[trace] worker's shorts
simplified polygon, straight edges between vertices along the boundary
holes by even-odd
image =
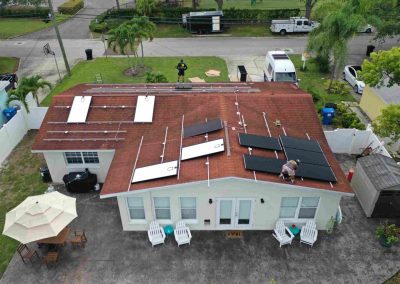
[[[286,174],[290,176],[290,177],[294,177],[295,175],[295,171],[287,166],[285,165],[282,166],[282,170],[281,172],[282,174]]]
[[[178,76],[184,76],[184,70],[178,70]]]

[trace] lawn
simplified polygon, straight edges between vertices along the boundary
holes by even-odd
[[[303,8],[305,4],[298,0],[257,0],[255,5],[251,5],[251,0],[225,0],[223,4],[223,9],[231,8],[244,9],[288,9]],[[217,4],[215,0],[200,0],[200,9],[207,9],[205,8],[215,9],[217,8]],[[189,0],[184,0],[184,6],[191,7],[193,1]]]
[[[255,37],[272,36],[272,34],[268,26],[264,24],[244,25],[233,25],[228,29],[226,33],[232,36],[237,37]]]
[[[326,74],[320,73],[317,67],[315,60],[313,59],[308,60],[306,64],[307,70],[306,72],[300,70],[303,64],[301,60],[301,55],[289,55],[296,68],[297,76],[300,80],[299,84],[300,88],[306,91],[312,90],[319,93],[322,99],[316,103],[316,109],[318,110],[326,104],[324,103],[338,103],[342,101],[356,101],[351,95],[346,96],[332,95],[328,95],[326,91],[328,87],[330,74]]]
[[[0,171],[0,231],[3,231],[6,213],[23,201],[26,197],[43,193],[47,187],[47,185],[42,183],[38,168],[44,163],[43,157],[38,154],[32,154],[31,149],[36,133],[35,131],[30,131],[13,151],[9,158],[8,164]],[[18,242],[10,238],[0,234],[0,278],[7,267],[9,262],[16,250]]]
[[[145,74],[133,77],[123,75],[123,71],[129,68],[130,64],[127,58],[106,58],[102,57],[91,61],[83,61],[79,63],[73,68],[71,77],[65,77],[60,84],[56,86],[48,96],[43,100],[42,105],[49,106],[52,97],[69,88],[81,83],[94,83],[95,75],[100,73],[103,79],[103,83],[145,83]],[[216,57],[183,57],[188,67],[185,78],[187,82],[189,77],[199,77],[204,79],[208,82],[227,82],[229,81],[226,63],[223,59]],[[165,76],[169,82],[176,82],[177,78],[177,73],[176,66],[181,57],[149,57],[144,59],[146,68],[154,72],[159,72]],[[210,69],[216,69],[221,71],[221,77],[206,77],[204,72]]]
[[[19,63],[19,59],[14,57],[0,57],[0,74],[11,73],[13,73],[17,71]]]
[[[156,38],[175,38],[190,37],[191,33],[189,32],[179,24],[157,24],[157,28],[155,33],[154,36]]]
[[[41,20],[43,19],[33,18],[0,18],[0,39],[4,39],[11,38],[38,31],[44,29],[51,27],[53,23],[46,23]],[[56,14],[56,18],[57,22],[62,22],[70,18],[71,15]]]

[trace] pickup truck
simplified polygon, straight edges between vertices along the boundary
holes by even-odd
[[[304,33],[309,32],[316,28],[320,25],[318,22],[308,20],[307,18],[301,17],[291,17],[290,19],[286,20],[272,20],[271,24],[270,29],[273,33],[281,33],[279,34],[284,35],[287,33]]]

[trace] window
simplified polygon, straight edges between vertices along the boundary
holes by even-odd
[[[96,152],[65,152],[65,156],[67,164],[98,164],[99,162],[98,153]]]
[[[301,26],[302,25],[302,21],[297,21],[297,26]]]
[[[154,197],[154,203],[156,219],[161,220],[169,220],[171,219],[170,208],[170,201],[169,197]]]
[[[308,219],[312,219],[315,217],[316,211],[319,203],[320,197],[301,197],[303,198],[295,197],[283,197],[281,202],[280,213],[280,218],[291,218]]]
[[[311,24],[307,21],[304,21],[304,25],[310,26],[309,25]]]
[[[131,220],[145,220],[145,213],[144,209],[143,198],[141,197],[128,197],[127,200],[130,217]]]
[[[276,81],[279,82],[296,82],[296,73],[294,72],[286,72],[288,73],[277,72],[276,75]]]
[[[299,211],[298,218],[311,218],[311,219],[315,217],[316,210],[318,206],[319,201],[319,197],[303,197],[301,203],[300,209]]]
[[[196,198],[194,197],[182,197],[180,198],[181,212],[181,218],[184,219],[192,219],[192,220],[197,218],[196,213]]]

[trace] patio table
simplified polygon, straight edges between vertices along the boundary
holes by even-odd
[[[300,229],[296,226],[292,227],[294,226],[290,226],[289,229],[292,233],[295,237],[296,236],[300,233]]]
[[[68,237],[70,232],[70,228],[68,227],[67,227],[63,229],[57,236],[43,239],[37,241],[38,244],[40,245],[44,244],[49,245],[64,245]]]
[[[164,227],[164,231],[166,235],[167,236],[172,235],[174,233],[174,229],[173,226],[169,225],[168,225]]]

